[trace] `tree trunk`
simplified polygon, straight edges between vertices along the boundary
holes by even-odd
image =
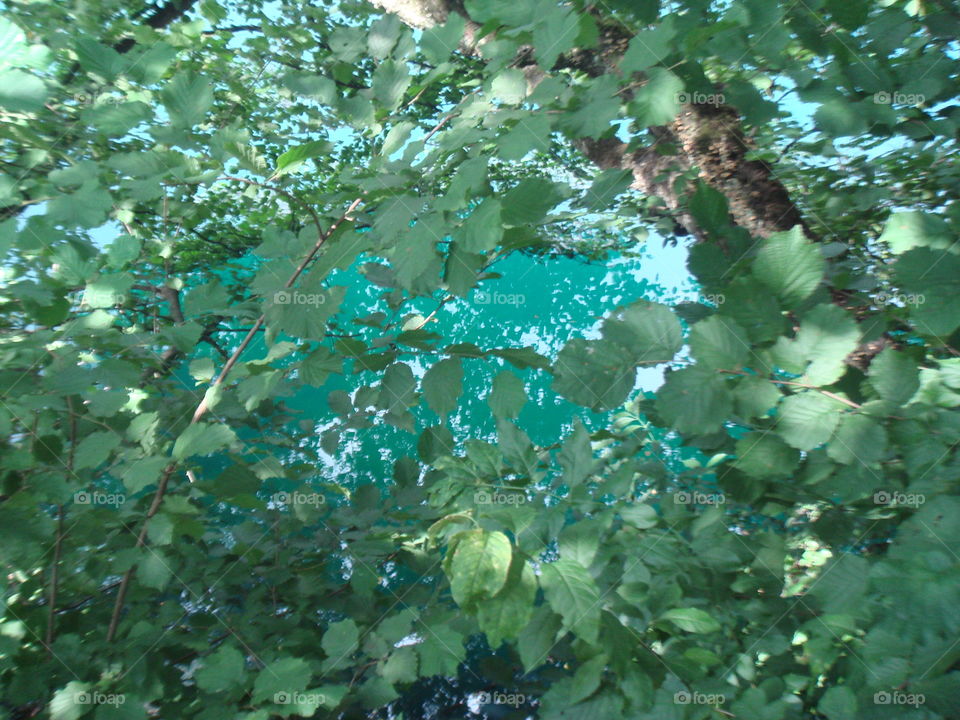
[[[646,195],[660,197],[677,224],[700,241],[706,238],[685,208],[685,192],[676,188],[674,182],[677,176],[696,168],[700,178],[727,198],[732,221],[755,236],[762,237],[800,225],[809,233],[788,193],[768,164],[745,158],[751,146],[743,131],[737,110],[725,105],[684,104],[676,120],[669,125],[649,128],[655,144],[632,150],[617,138],[577,139],[574,144],[601,169],[629,169],[635,178],[632,187]],[[617,27],[601,26],[598,49],[576,49],[559,60],[555,68],[576,68],[592,76],[620,72],[616,66],[628,46],[630,37]],[[409,26],[424,29],[444,23],[452,11],[467,17],[460,0],[370,0],[373,5],[396,15]],[[478,24],[468,21],[460,49],[475,53]],[[532,60],[519,59],[516,65],[524,69],[532,85],[542,79],[543,73]],[[666,146],[674,147],[677,154],[667,155],[659,151]]]

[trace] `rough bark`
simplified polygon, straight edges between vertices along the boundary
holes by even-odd
[[[735,108],[724,105],[684,104],[672,125],[649,128],[652,144],[633,150],[616,138],[578,139],[574,144],[601,169],[629,169],[634,175],[633,188],[648,196],[658,196],[678,225],[701,241],[706,238],[685,208],[684,190],[678,191],[674,183],[677,176],[696,168],[700,178],[727,198],[732,221],[755,236],[762,237],[800,225],[806,229],[799,212],[771,167],[760,161],[745,159],[751,147]],[[602,24],[597,48],[575,50],[560,58],[556,68],[575,68],[593,76],[619,72],[616,66],[626,50],[630,37],[623,29]],[[452,11],[466,16],[460,0],[369,0],[377,7],[397,15],[408,25],[422,29],[444,23]],[[525,70],[532,85],[544,76],[533,61],[521,56],[515,64]],[[476,50],[475,34],[478,26],[468,21],[461,49],[471,53]],[[675,148],[675,154],[667,155],[660,151],[667,147]]]

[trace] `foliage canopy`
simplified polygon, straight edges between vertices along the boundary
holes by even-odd
[[[960,397],[957,10],[951,0],[707,0],[311,2],[184,1],[150,5],[5,1],[0,26],[0,532],[5,585],[0,620],[0,713],[11,718],[443,717],[845,719],[960,717]],[[702,302],[656,303],[638,287],[616,287],[562,346],[449,332],[445,318],[538,294],[508,262],[520,253],[547,263],[641,255],[647,232],[689,245],[689,268],[702,290]],[[391,475],[368,481],[344,458],[361,436],[380,445]],[[539,438],[540,414],[559,404],[577,409],[559,437]],[[666,368],[656,392],[637,391],[637,369]],[[323,400],[305,411],[296,398],[320,389]]]

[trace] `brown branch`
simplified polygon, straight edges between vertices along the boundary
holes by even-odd
[[[145,545],[149,521],[157,512],[162,502],[171,476],[176,467],[176,463],[172,462],[164,469],[136,542],[135,548],[139,549]],[[117,596],[108,629],[106,641],[111,644],[115,637],[125,599],[136,565],[132,565],[125,573],[119,587]]]
[[[321,231],[316,243],[284,285],[284,289],[292,287],[326,241],[343,221],[349,219],[350,215],[361,202],[361,198],[357,198],[351,204],[343,215],[331,225],[327,231]],[[228,374],[236,364],[242,354],[265,321],[265,315],[261,315],[234,352],[210,387],[212,389],[222,384]],[[191,423],[196,423],[208,410],[207,398],[209,394],[205,394],[191,419]]]
[[[283,286],[290,289],[324,244],[340,225],[344,221],[350,219],[350,215],[359,205],[363,198],[356,198],[341,216],[325,232],[321,229],[316,243]],[[149,521],[157,512],[162,502],[172,475],[178,464],[173,459],[165,468],[158,485],[138,536],[135,548],[145,547]],[[109,644],[114,641],[125,599],[136,565],[129,568],[124,575],[120,585],[109,625],[106,639]],[[223,383],[229,373],[258,330],[265,321],[265,314],[260,317],[228,360],[218,376],[211,385],[211,389]],[[191,426],[199,421],[208,410],[207,400],[208,392],[199,404],[190,422]]]

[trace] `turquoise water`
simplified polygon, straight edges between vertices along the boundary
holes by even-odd
[[[442,307],[426,328],[442,336],[438,348],[458,343],[472,343],[483,349],[531,347],[552,361],[567,340],[580,336],[595,337],[602,317],[616,307],[641,299],[672,303],[696,298],[696,291],[685,267],[685,249],[655,246],[632,257],[618,256],[590,263],[564,257],[539,258],[517,253],[507,256],[490,268],[501,277],[487,279],[466,298],[458,298]],[[487,398],[495,374],[505,370],[521,378],[528,399],[518,420],[536,445],[550,445],[570,431],[574,417],[579,417],[590,430],[604,426],[608,417],[567,402],[552,390],[550,373],[536,368],[519,369],[498,357],[463,358],[464,380],[458,407],[449,417],[449,427],[457,443],[469,438],[492,439],[496,430]],[[320,471],[325,480],[352,487],[365,482],[380,482],[391,475],[392,462],[402,455],[417,457],[417,436],[378,420],[371,427],[344,431],[334,454],[322,453],[326,466]],[[318,447],[321,432],[335,425],[336,416],[327,403],[331,390],[353,391],[361,384],[375,385],[383,374],[364,371],[352,376],[331,376],[322,387],[300,389],[287,403],[315,423]],[[334,272],[329,283],[349,288],[339,315],[358,318],[386,308],[377,298],[384,290],[373,285],[358,271],[359,261],[350,270]],[[442,358],[441,354],[417,354],[398,358],[409,365],[418,381],[433,363]],[[662,369],[652,368],[639,371],[636,389],[653,390],[662,382]],[[417,432],[441,420],[423,404],[413,409]],[[417,309],[426,316],[437,306],[437,300],[419,299]],[[266,353],[262,338],[250,350],[247,359]]]

